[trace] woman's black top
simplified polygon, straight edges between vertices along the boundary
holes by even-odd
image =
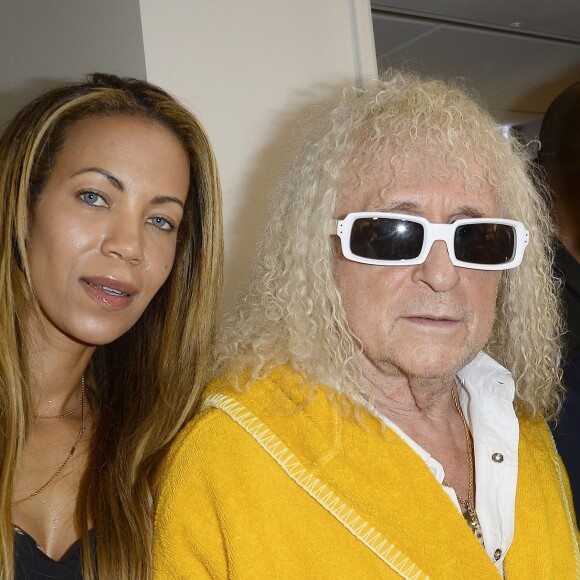
[[[25,532],[15,526],[14,531],[15,561],[15,580],[44,580],[48,579],[67,580],[82,580],[81,549],[81,540],[76,540],[61,561],[54,561],[41,550],[34,539]],[[95,538],[94,531],[90,530],[89,536],[93,554],[95,550]]]

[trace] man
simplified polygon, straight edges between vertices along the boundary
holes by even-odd
[[[566,311],[564,382],[568,391],[560,419],[553,431],[557,447],[569,474],[577,518],[580,513],[580,229],[580,205],[579,201],[580,171],[580,81],[566,89],[552,102],[544,118],[540,134],[541,147],[537,158],[545,172],[557,222],[559,243],[556,244],[556,273],[564,282],[563,295]]]
[[[325,127],[308,143],[281,188],[249,291],[228,319],[217,347],[217,371],[226,373],[209,385],[202,411],[171,452],[158,505],[154,567],[158,578],[498,578],[576,578],[580,571],[577,527],[571,513],[568,485],[543,417],[552,417],[558,407],[558,312],[547,249],[551,234],[546,209],[527,176],[525,163],[492,120],[458,89],[396,74],[348,91],[329,115]]]

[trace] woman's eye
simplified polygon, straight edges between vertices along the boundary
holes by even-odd
[[[163,230],[168,231],[172,231],[176,229],[174,224],[167,219],[158,216],[147,219],[149,220],[147,221],[157,228]]]
[[[94,192],[90,191],[85,191],[80,194],[80,198],[87,204],[93,206],[107,206],[106,202],[102,196]]]

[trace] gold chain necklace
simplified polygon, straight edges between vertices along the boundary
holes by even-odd
[[[56,416],[52,416],[32,415],[41,418],[62,418],[70,415],[81,407],[81,426],[75,442],[72,447],[67,457],[50,479],[33,493],[21,499],[16,501],[11,504],[12,507],[16,506],[33,498],[38,495],[51,485],[69,462],[74,454],[79,443],[83,436],[85,429],[86,412],[85,389],[85,385],[84,374],[81,378],[81,394],[78,405],[76,406],[74,410],[65,414]]]
[[[462,421],[465,433],[468,455],[470,472],[469,477],[468,497],[464,500],[455,492],[458,502],[462,509],[462,514],[468,525],[483,547],[484,544],[482,530],[475,508],[474,493],[475,488],[474,479],[475,469],[473,447],[473,440],[468,425],[454,390],[452,387],[451,394],[454,405]],[[444,478],[442,482],[445,486],[451,487],[447,481]]]
[[[83,399],[85,386],[84,373],[81,378],[81,394],[78,401],[76,406],[71,410],[63,414],[57,415],[46,415],[36,414],[32,413],[32,416],[36,418],[47,419],[52,419],[65,418],[77,412],[81,406]]]

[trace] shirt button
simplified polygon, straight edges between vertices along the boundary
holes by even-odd
[[[503,462],[504,458],[503,454],[497,452],[492,454],[492,460],[497,463],[499,463]]]
[[[502,552],[502,550],[498,548],[494,552],[494,560],[497,561],[501,558]]]

